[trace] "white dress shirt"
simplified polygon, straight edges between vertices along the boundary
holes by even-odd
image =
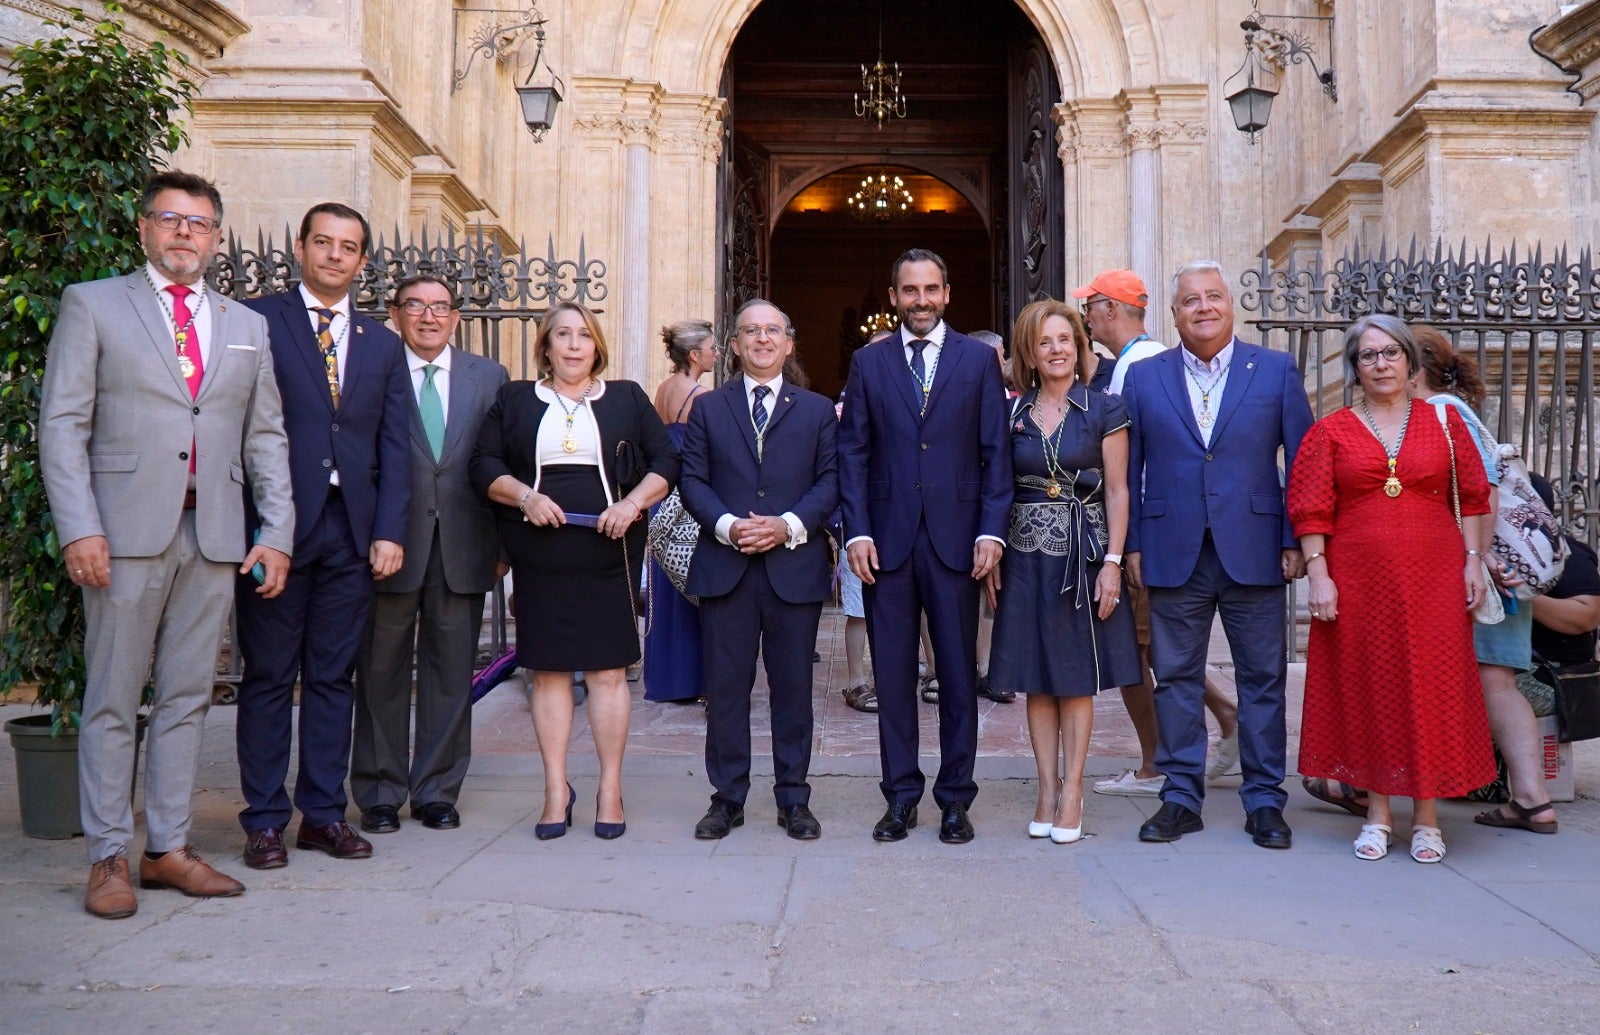
[[[745,400],[744,414],[754,427],[755,388],[763,384],[771,390],[761,402],[767,418],[764,426],[770,429],[776,401],[783,390],[783,378],[780,374],[765,382],[758,381],[746,373],[743,377]],[[788,528],[789,534],[785,546],[792,550],[806,542],[808,534],[801,520],[792,512],[786,512],[781,515]],[[726,545],[734,546],[729,535],[732,526],[738,518],[730,513],[726,513],[716,521],[714,532],[718,541]],[[757,431],[758,448],[762,442],[763,434]]]
[[[436,367],[433,376],[433,382],[439,396],[444,420],[448,425],[450,375],[453,347],[447,345],[434,360],[427,360],[417,355],[407,345],[405,352],[410,373],[414,397],[417,401],[420,409],[422,391],[426,381],[425,367],[430,364]]]
[[[1209,448],[1216,420],[1220,414],[1220,405],[1227,382],[1234,349],[1234,338],[1208,362],[1200,359],[1186,345],[1181,348],[1181,357],[1185,371],[1185,379],[1189,399],[1203,443]],[[1199,417],[1202,411],[1202,387],[1209,400],[1208,409],[1212,419],[1209,425],[1200,424]]]
[[[193,330],[197,336],[203,379],[205,371],[209,370],[212,351],[212,311],[206,300],[210,292],[203,279],[188,286],[192,292],[185,300],[193,317]],[[158,304],[168,318],[174,352],[176,355],[176,335],[177,327],[174,321],[173,296],[165,289],[177,283],[164,275],[154,264],[147,263],[146,271],[161,297]]]

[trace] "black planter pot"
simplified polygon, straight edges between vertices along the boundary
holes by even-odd
[[[47,713],[8,720],[3,727],[10,738],[16,765],[18,794],[23,832],[28,837],[44,839],[63,839],[81,835],[78,768],[78,732],[74,729],[65,730],[58,736],[52,736],[52,718]],[[138,754],[147,724],[146,717],[140,716],[136,723],[134,769],[135,780],[138,768]]]

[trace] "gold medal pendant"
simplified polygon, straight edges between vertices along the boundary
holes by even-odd
[[[1048,481],[1046,488],[1046,493],[1049,498],[1054,499],[1059,497],[1062,491],[1059,483],[1053,478]]]
[[[577,448],[577,443],[574,437],[568,436],[562,440],[562,447],[564,452],[570,454],[575,452]]]
[[[1386,481],[1384,485],[1384,491],[1387,496],[1391,498],[1397,497],[1402,492],[1402,487],[1397,477],[1391,475]]]
[[[180,354],[178,358],[181,374],[186,379],[193,377],[195,370],[195,366],[190,357],[185,354]]]
[[[1197,421],[1198,425],[1203,428],[1210,428],[1213,422],[1213,417],[1208,409],[1203,409],[1198,416]]]

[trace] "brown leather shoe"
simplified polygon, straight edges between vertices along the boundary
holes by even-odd
[[[129,864],[125,856],[116,854],[97,861],[91,868],[84,903],[86,911],[99,917],[110,919],[118,919],[130,916],[136,912],[137,904],[131,883]]]
[[[190,846],[185,845],[154,860],[142,855],[139,864],[140,887],[149,890],[166,889],[177,890],[191,897],[232,897],[243,893],[246,889],[241,883],[216,870],[204,861]]]
[[[323,826],[318,827],[302,825],[297,832],[296,848],[320,850],[337,859],[366,859],[372,855],[372,845],[355,831],[343,820]]]
[[[249,832],[242,859],[248,867],[255,869],[271,869],[285,867],[288,861],[286,848],[282,840],[282,829],[269,827],[264,829]]]

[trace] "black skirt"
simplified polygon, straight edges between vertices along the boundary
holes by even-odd
[[[504,521],[500,526],[514,576],[517,662],[521,667],[541,671],[591,671],[621,668],[639,661],[641,655],[633,597],[643,553],[642,522],[623,540],[614,540],[591,527],[570,524],[545,528],[519,521]],[[597,468],[589,465],[559,465],[542,469],[540,490],[568,513],[600,514],[608,506]]]

